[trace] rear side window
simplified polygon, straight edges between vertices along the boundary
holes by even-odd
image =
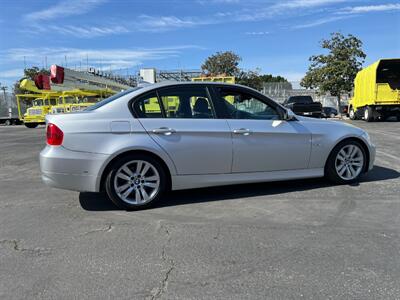
[[[159,103],[156,92],[152,92],[143,96],[142,96],[135,100],[134,105],[134,109],[139,118],[162,118],[163,116],[160,103]]]
[[[215,118],[215,115],[211,100],[205,87],[174,87],[172,88],[164,89],[159,91],[158,94],[165,110],[165,116],[168,118],[189,118],[206,119]]]

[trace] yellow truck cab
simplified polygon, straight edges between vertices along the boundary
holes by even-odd
[[[45,124],[45,115],[51,112],[53,104],[55,106],[57,102],[57,98],[55,94],[47,93],[42,95],[36,94],[24,94],[16,95],[19,115],[20,120],[24,122],[25,126],[29,128],[34,128],[41,124]],[[27,107],[24,113],[22,113],[21,106],[21,101],[23,100]]]
[[[400,59],[382,59],[360,71],[357,75],[354,82],[354,95],[349,104],[349,115],[350,119],[363,119],[368,122],[381,119],[383,120],[389,117],[396,116],[400,121]]]

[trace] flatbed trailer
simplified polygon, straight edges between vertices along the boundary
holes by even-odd
[[[0,117],[0,124],[3,124],[7,126],[14,125],[20,125],[24,123],[16,116],[12,116],[14,117]]]

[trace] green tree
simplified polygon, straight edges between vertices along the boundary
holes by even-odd
[[[236,77],[236,83],[248,86],[258,90],[262,90],[264,82],[287,82],[287,80],[280,76],[275,76],[266,74],[260,75],[260,69],[246,71],[239,68],[239,62],[241,61],[241,57],[235,53],[231,51],[227,51],[225,52],[219,52],[207,58],[201,67],[203,72],[208,76],[232,76]]]
[[[243,85],[248,86],[257,90],[261,90],[263,86],[263,82],[260,75],[259,76],[258,70],[253,71],[249,70],[251,71],[242,71],[238,74],[236,79],[236,83]]]
[[[263,74],[265,75],[260,75],[261,80],[266,83],[271,82],[288,82],[288,80],[287,79],[283,77],[278,75],[279,76],[274,76],[271,74]]]
[[[28,92],[20,88],[20,81],[16,81],[13,85],[13,93],[16,94],[21,94],[26,93]]]
[[[240,61],[241,61],[241,57],[235,53],[231,51],[227,51],[225,52],[217,52],[216,54],[209,56],[201,66],[202,71],[207,75],[212,76],[220,75],[231,76],[236,76],[239,74],[240,70],[238,66]]]
[[[264,84],[264,83],[275,82],[289,82],[284,77],[278,76],[274,76],[271,74],[265,74],[261,75],[258,73],[260,73],[258,69],[254,70],[246,71],[241,70],[236,79],[236,83],[248,86],[253,88],[257,90],[261,90],[263,88]]]
[[[308,88],[314,88],[318,89],[320,93],[324,93],[328,92],[333,96],[337,96],[338,108],[340,108],[340,97],[342,93],[349,93],[353,87],[353,83],[357,73],[361,68],[366,56],[362,49],[362,41],[354,36],[350,34],[345,37],[340,33],[332,33],[330,39],[321,40],[321,48],[329,50],[328,54],[314,55],[308,59],[311,63],[305,76],[301,81],[301,86]]]
[[[35,76],[40,73],[48,75],[50,75],[50,74],[49,70],[43,68],[41,69],[37,68],[39,67],[34,66],[33,67],[24,69],[24,77],[29,79],[34,80]]]

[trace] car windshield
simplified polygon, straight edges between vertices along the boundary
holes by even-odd
[[[123,91],[101,101],[100,101],[93,105],[83,110],[86,111],[92,111],[97,109],[115,100],[132,92],[140,89],[143,87],[135,87]]]

